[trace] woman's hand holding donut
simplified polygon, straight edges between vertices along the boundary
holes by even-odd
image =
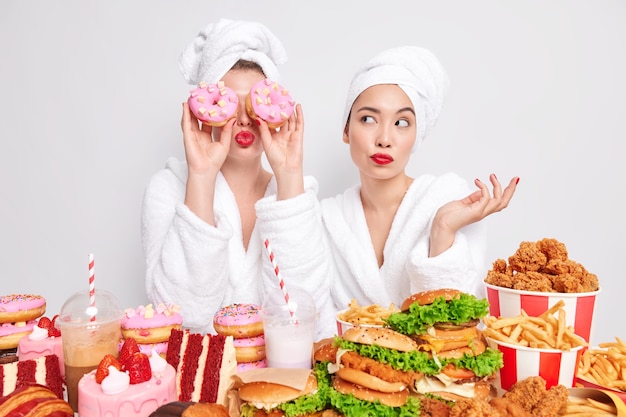
[[[189,168],[190,174],[198,174],[202,175],[211,174],[216,174],[220,170],[229,152],[231,141],[231,133],[235,118],[232,119],[221,129],[220,140],[214,142],[212,138],[212,127],[204,123],[201,129],[197,119],[190,110],[188,103],[183,103],[183,112],[181,123],[186,158]]]
[[[282,200],[296,196],[304,192],[303,171],[303,147],[304,119],[301,105],[297,104],[294,112],[289,118],[287,122],[277,131],[271,132],[266,122],[258,117],[257,120],[266,156],[275,175],[276,175],[278,190],[277,199]]]
[[[475,185],[480,189],[460,200],[452,201],[440,207],[434,218],[430,236],[430,257],[437,256],[449,248],[454,241],[455,232],[463,227],[479,221],[492,214],[500,211],[507,207],[515,192],[520,177],[514,177],[504,191],[495,174],[491,174],[489,178],[493,188],[493,195],[490,191],[488,185],[476,178]]]
[[[212,141],[212,127],[205,124],[200,127],[198,120],[189,109],[189,105],[185,102],[183,106],[183,112],[181,122],[186,159],[188,166],[188,176],[186,188],[185,205],[199,217],[211,225],[215,225],[213,209],[215,182],[219,171],[224,163],[230,148],[232,127],[235,122],[234,118],[229,121],[222,127],[219,141]]]

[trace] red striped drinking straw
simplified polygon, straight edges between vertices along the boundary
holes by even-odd
[[[295,311],[293,308],[293,304],[289,302],[290,298],[284,281],[280,273],[280,270],[278,265],[274,254],[271,248],[269,240],[265,238],[264,244],[266,249],[276,277],[278,280],[279,286],[282,292],[291,316],[293,317],[295,315]]]
[[[95,310],[95,284],[94,261],[94,254],[90,253],[88,257],[89,263],[88,261],[89,279],[89,299],[91,310]],[[94,313],[90,320],[95,322],[96,317]]]

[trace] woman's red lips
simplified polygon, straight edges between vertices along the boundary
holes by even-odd
[[[385,165],[390,163],[394,161],[393,157],[387,154],[384,154],[379,153],[372,155],[370,158],[376,163],[380,165]]]
[[[254,134],[248,131],[241,131],[235,135],[235,140],[237,144],[243,147],[247,147],[251,145],[254,142],[255,138]]]

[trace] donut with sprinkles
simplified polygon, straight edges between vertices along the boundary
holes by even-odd
[[[248,338],[258,336],[264,333],[263,324],[261,314],[261,306],[254,304],[241,304],[237,303],[223,307],[215,313],[213,320],[214,329],[218,334],[226,336],[233,336],[233,338]]]
[[[36,319],[44,314],[46,310],[46,302],[45,298],[39,295],[31,294],[12,294],[0,296],[0,323],[6,323],[27,322]]]

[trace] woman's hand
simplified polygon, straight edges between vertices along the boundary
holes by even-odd
[[[213,206],[215,185],[217,176],[228,154],[231,142],[232,125],[236,122],[234,118],[221,128],[220,140],[213,142],[212,137],[212,127],[204,124],[200,127],[197,119],[191,112],[187,103],[183,103],[183,112],[181,122],[186,159],[188,166],[188,176],[184,203],[196,215],[211,225],[215,225]]]
[[[181,122],[186,159],[190,175],[204,175],[211,174],[216,175],[221,168],[228,154],[231,142],[231,137],[232,127],[235,122],[234,118],[222,127],[219,141],[212,141],[212,127],[205,124],[200,127],[197,119],[190,110],[187,103],[183,103],[183,112]]]
[[[266,122],[259,118],[257,120],[265,153],[272,170],[276,176],[278,189],[277,199],[281,200],[296,196],[304,192],[303,175],[303,147],[304,119],[301,105],[297,103],[295,110],[286,123],[278,131],[270,132]]]
[[[480,189],[460,200],[452,201],[440,207],[435,216],[431,230],[430,243],[430,257],[437,256],[450,247],[454,241],[454,235],[460,228],[479,221],[492,214],[500,211],[507,207],[515,192],[520,177],[514,177],[504,191],[495,174],[491,174],[489,178],[493,188],[493,194],[491,194],[488,185],[477,179],[473,182]]]

